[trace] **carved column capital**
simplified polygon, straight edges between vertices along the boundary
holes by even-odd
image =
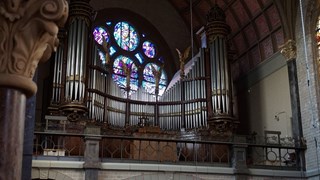
[[[280,51],[280,52],[286,59],[288,61],[295,59],[296,59],[296,44],[294,40],[290,39],[288,41],[279,47]]]
[[[31,96],[36,92],[37,88],[36,84],[32,80],[39,61],[45,62],[51,55],[52,51],[55,51],[59,41],[57,37],[59,27],[63,26],[67,19],[68,13],[68,5],[66,0],[31,0],[27,1],[21,0],[4,0],[0,2],[0,67],[0,86],[10,87],[22,90],[27,96]]]

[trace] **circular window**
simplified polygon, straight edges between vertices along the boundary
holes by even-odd
[[[149,41],[145,41],[142,46],[143,51],[146,56],[150,58],[154,58],[155,57],[156,49],[154,44]]]
[[[132,51],[136,49],[139,43],[139,38],[137,32],[129,23],[125,22],[120,22],[116,24],[114,28],[114,36],[115,40],[119,46],[123,49],[128,51]]]

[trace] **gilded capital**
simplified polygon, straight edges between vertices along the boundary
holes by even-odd
[[[57,37],[59,29],[58,27],[62,27],[66,21],[68,16],[68,5],[66,0],[27,0],[4,0],[0,2],[0,86],[2,86],[20,89],[28,96],[35,94],[37,90],[37,86],[32,80],[39,61],[44,62],[50,57],[52,52],[55,51],[59,41]]]
[[[289,61],[296,58],[296,44],[294,40],[289,39],[288,41],[279,47],[280,51],[281,54],[285,57],[287,61]]]

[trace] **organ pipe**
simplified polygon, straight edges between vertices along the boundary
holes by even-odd
[[[56,114],[58,115],[59,113],[58,109],[61,102],[62,90],[63,86],[62,83],[63,71],[64,51],[64,47],[65,31],[64,29],[60,29],[58,35],[59,41],[59,45],[57,48],[57,50],[54,56],[54,61],[53,80],[53,84],[51,98],[50,105],[48,108],[49,111],[51,115]]]
[[[211,133],[215,134],[226,135],[231,135],[233,130],[235,127],[235,122],[232,112],[232,84],[230,76],[230,70],[228,60],[227,36],[230,32],[230,27],[226,23],[226,18],[224,13],[222,9],[215,5],[210,11],[207,17],[208,21],[206,26],[207,46],[208,55],[206,56],[209,66],[209,70],[210,80],[208,84],[210,88],[207,88],[207,99],[210,110],[208,121],[210,130],[211,128]]]
[[[87,110],[85,99],[85,93],[86,85],[85,81],[86,77],[86,64],[89,38],[88,37],[89,31],[91,24],[92,19],[91,17],[92,9],[89,4],[89,0],[71,0],[70,5],[69,21],[68,32],[68,38],[67,51],[65,82],[65,89],[63,103],[60,107],[66,114],[70,114],[68,116],[69,119],[80,117],[75,114],[84,114]]]

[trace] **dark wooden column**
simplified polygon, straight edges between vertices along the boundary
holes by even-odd
[[[22,176],[21,166],[22,167],[23,144],[25,119],[26,101],[27,97],[30,97],[35,94],[37,90],[37,86],[32,80],[39,61],[46,61],[50,56],[52,52],[56,47],[57,41],[58,26],[62,26],[66,21],[68,13],[68,6],[66,0],[20,1],[22,0],[3,0],[0,4],[1,11],[0,16],[1,31],[0,32],[0,95],[0,180],[21,180]]]

